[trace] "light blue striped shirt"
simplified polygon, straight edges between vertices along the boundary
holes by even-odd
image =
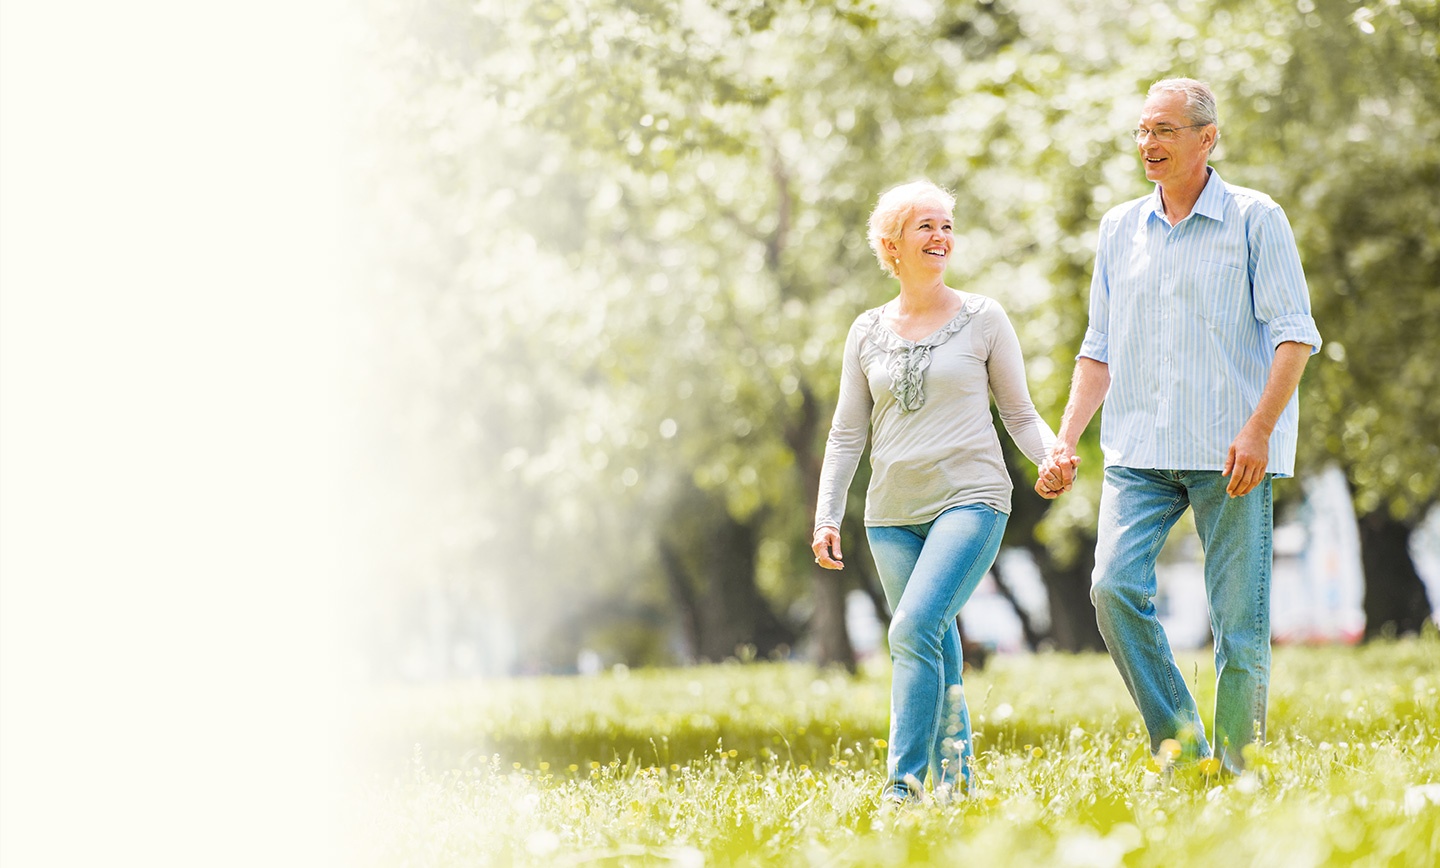
[[[1111,384],[1102,409],[1101,442],[1106,466],[1177,470],[1223,470],[1229,446],[1252,414],[1264,389],[1278,344],[1294,340],[1318,350],[1321,339],[1311,313],[1307,287],[1291,228],[1281,208],[1263,193],[1225,183],[1211,167],[1209,180],[1191,213],[1172,228],[1164,218],[1159,187],[1151,194],[1113,208],[1102,220],[1089,299],[1089,325],[1079,355],[1108,364]],[[1280,476],[1293,476],[1298,430],[1298,397],[1292,396],[1281,414],[1270,439],[1267,471]]]

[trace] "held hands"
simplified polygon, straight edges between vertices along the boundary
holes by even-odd
[[[1035,488],[1036,493],[1047,499],[1053,499],[1072,488],[1078,467],[1082,459],[1073,453],[1073,449],[1058,442],[1053,449],[1050,457],[1040,466],[1039,475]]]
[[[823,527],[816,530],[812,543],[812,549],[815,554],[815,562],[826,569],[840,570],[844,568],[840,544],[840,537],[837,529],[832,527]]]
[[[1268,446],[1269,436],[1253,423],[1247,423],[1229,447],[1222,475],[1231,478],[1226,490],[1229,497],[1240,497],[1250,492],[1263,480],[1268,462]]]

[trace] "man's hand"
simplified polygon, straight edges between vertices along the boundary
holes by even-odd
[[[1049,458],[1040,466],[1039,475],[1035,488],[1036,493],[1047,499],[1053,499],[1073,486],[1076,471],[1081,461],[1080,457],[1074,454],[1072,449],[1057,441]]]
[[[1263,430],[1263,425],[1253,420],[1246,424],[1229,447],[1222,475],[1231,478],[1226,490],[1229,497],[1239,497],[1247,494],[1263,481],[1268,463],[1268,447],[1269,433]]]
[[[812,542],[812,550],[815,555],[815,562],[825,568],[833,570],[843,570],[844,566],[840,545],[840,537],[837,529],[832,527],[823,527],[816,530]]]
[[[1284,408],[1296,389],[1312,349],[1309,345],[1287,340],[1277,346],[1266,386],[1251,416],[1229,448],[1222,475],[1232,477],[1226,492],[1232,497],[1244,496],[1263,480],[1268,462],[1268,440]]]

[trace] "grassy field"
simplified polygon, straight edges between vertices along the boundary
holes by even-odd
[[[1440,850],[1440,642],[1433,630],[1423,639],[1352,648],[1279,648],[1274,658],[1268,742],[1255,756],[1253,773],[1220,782],[1191,767],[1157,775],[1139,719],[1108,657],[1051,655],[1001,658],[967,677],[966,690],[976,731],[975,785],[968,798],[890,813],[880,811],[889,674],[882,665],[853,679],[797,665],[722,666],[388,690],[373,697],[365,739],[380,765],[357,790],[356,854],[361,864],[381,866],[877,866],[900,865],[1075,866],[1435,866]],[[1204,709],[1212,702],[1213,669],[1205,655],[1181,660]]]

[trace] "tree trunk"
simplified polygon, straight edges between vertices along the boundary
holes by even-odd
[[[1363,640],[1367,641],[1384,636],[1418,633],[1432,613],[1423,582],[1419,576],[1409,552],[1409,539],[1415,525],[1393,519],[1383,507],[1358,518],[1358,522],[1365,589],[1363,607],[1366,618]]]
[[[754,522],[742,523],[735,520],[717,496],[692,487],[679,498],[672,522],[659,546],[662,564],[694,658],[703,661],[719,661],[730,657],[767,656],[795,642],[794,631],[777,616],[756,585],[755,569],[759,535]]]
[[[845,619],[845,591],[841,572],[823,569],[817,563],[811,572],[814,613],[809,628],[817,664],[823,666],[841,666],[851,673],[856,671],[856,660]],[[802,398],[802,410],[795,422],[785,430],[787,443],[795,454],[797,465],[802,471],[802,482],[808,494],[808,503],[812,517],[816,509],[823,456],[817,448],[820,409],[812,391],[803,382],[800,387]],[[858,543],[851,549],[858,554]]]
[[[1024,466],[1028,462],[1008,437],[1001,437],[1002,453],[1015,490],[1012,496],[1012,510],[1006,529],[1004,543],[1025,548],[1032,556],[1046,588],[1050,617],[1049,630],[1025,630],[1027,641],[1035,648],[1047,645],[1057,650],[1072,652],[1105,649],[1089,594],[1094,561],[1095,537],[1091,530],[1076,529],[1076,555],[1073,563],[1060,563],[1045,545],[1035,538],[1035,529],[1054,503],[1035,494],[1033,490],[1034,483]],[[1019,613],[1018,601],[1007,597]],[[1077,496],[1072,493],[1061,497]]]
[[[838,573],[821,567],[817,564],[812,569],[812,582],[814,601],[814,613],[809,628],[816,664],[823,666],[840,666],[852,673],[856,671],[856,658],[845,621],[845,591]]]
[[[1050,631],[1037,629],[1031,615],[1019,602],[1005,578],[1004,572],[998,558],[992,567],[998,591],[1014,611],[1020,623],[1023,637],[1026,644],[1031,650],[1037,649],[1050,640]]]
[[[1045,584],[1051,617],[1050,641],[1055,649],[1072,652],[1087,651],[1104,651],[1106,647],[1098,626],[1095,609],[1090,598],[1091,578],[1094,567],[1095,535],[1087,530],[1075,530],[1077,553],[1073,563],[1060,564],[1046,547],[1032,539],[1027,546],[1036,562]]]

